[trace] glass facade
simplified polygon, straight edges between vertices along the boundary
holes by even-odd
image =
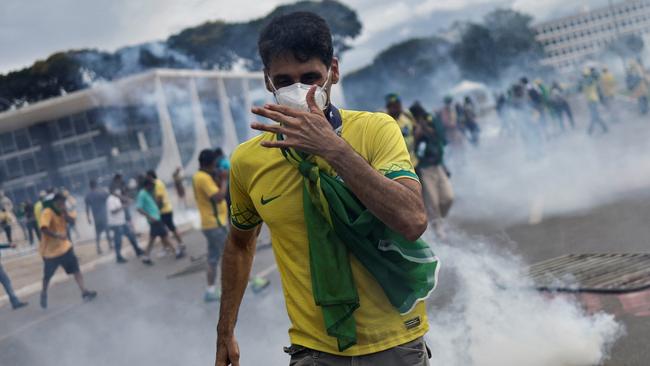
[[[197,111],[201,113],[208,132],[210,145],[214,147],[224,145],[224,112],[229,112],[237,135],[237,144],[251,136],[249,125],[253,118],[248,109],[250,103],[258,105],[270,100],[261,79],[224,79],[227,94],[225,104],[220,99],[216,78],[195,78],[199,100],[193,100],[188,77],[161,78],[164,97],[163,104],[148,92],[147,96],[138,98],[139,102],[122,103],[94,108],[53,120],[40,121],[27,127],[0,134],[0,186],[15,203],[36,199],[39,191],[54,187],[63,187],[83,196],[91,179],[106,185],[116,172],[121,172],[127,178],[134,177],[150,169],[158,169],[165,148],[159,113],[159,106],[166,104],[182,165],[187,166],[197,150],[196,122],[195,117]],[[222,110],[224,105],[229,106],[227,111]]]

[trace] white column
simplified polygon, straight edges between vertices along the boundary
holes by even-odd
[[[174,132],[171,118],[169,114],[167,103],[160,77],[156,75],[154,80],[155,84],[155,93],[157,110],[161,128],[162,140],[162,155],[158,166],[156,172],[160,179],[166,182],[171,182],[173,171],[182,164],[179,150]]]
[[[189,78],[189,91],[190,95],[192,112],[194,123],[195,145],[195,149],[192,157],[184,169],[191,174],[197,170],[198,170],[198,156],[203,149],[211,148],[210,140],[206,122],[203,113],[195,78]]]
[[[246,110],[246,115],[249,117],[246,119],[251,121],[254,119],[254,115],[251,112],[252,106],[253,106],[250,94],[250,90],[249,85],[250,80],[247,78],[243,78],[241,79],[243,98],[244,96],[244,107]],[[257,131],[252,129],[253,128],[248,128],[247,139],[251,139],[257,135]]]
[[[231,112],[229,99],[226,90],[225,83],[223,78],[217,78],[217,92],[220,104],[221,116],[223,127],[223,132],[224,134],[221,147],[226,155],[230,155],[239,143],[233,116]]]

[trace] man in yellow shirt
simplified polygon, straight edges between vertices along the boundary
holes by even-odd
[[[227,202],[228,198],[227,182],[228,176],[225,164],[223,164],[223,152],[219,148],[214,150],[204,149],[199,156],[199,171],[194,174],[192,181],[195,199],[200,213],[202,230],[206,238],[208,246],[207,286],[204,296],[204,302],[211,302],[220,300],[220,290],[215,286],[216,272],[219,260],[222,254],[227,234],[228,212]],[[259,292],[270,284],[269,280],[261,277],[255,277],[251,279],[252,291]]]
[[[84,285],[84,280],[80,270],[78,261],[67,235],[67,223],[76,218],[70,216],[66,209],[66,197],[62,194],[57,192],[52,199],[43,203],[43,208],[39,222],[42,236],[39,248],[39,252],[44,261],[44,265],[43,286],[40,298],[40,303],[42,308],[47,308],[47,292],[50,280],[60,265],[67,274],[72,274],[80,289],[83,301],[91,301],[96,297],[97,293],[86,289]]]
[[[289,334],[292,345],[287,348],[292,364],[311,364],[315,356],[325,365],[421,366],[428,365],[427,351],[423,339],[428,327],[425,305],[421,300],[408,312],[401,314],[391,304],[379,284],[354,255],[348,256],[360,306],[353,312],[356,329],[356,344],[341,351],[336,338],[329,336],[325,329],[322,309],[314,301],[308,239],[303,200],[303,175],[285,157],[281,148],[290,148],[315,156],[319,167],[344,182],[348,189],[376,218],[408,240],[417,240],[426,229],[427,218],[422,198],[422,192],[400,129],[395,120],[386,114],[340,110],[329,104],[331,85],[339,82],[339,64],[333,53],[331,34],[326,21],[314,13],[298,12],[276,17],[262,30],[258,44],[265,71],[266,85],[279,103],[253,108],[254,113],[280,123],[272,125],[253,123],[252,128],[266,132],[238,146],[232,156],[230,177],[231,211],[231,228],[222,259],[222,295],[217,337],[216,366],[239,365],[239,347],[234,334],[237,315],[253,260],[256,238],[261,223],[265,222],[270,229],[275,256],[282,281],[287,311],[292,325]]]
[[[173,218],[173,208],[165,183],[157,177],[156,172],[150,169],[147,173],[147,177],[155,181],[155,185],[154,192],[156,201],[160,210],[161,221],[172,233],[180,248],[184,249],[184,245],[181,237],[178,233]]]
[[[195,199],[201,218],[201,226],[203,233],[207,240],[208,256],[207,279],[207,286],[204,298],[204,302],[218,301],[220,297],[219,292],[216,288],[215,283],[217,266],[222,253],[228,231],[227,228],[227,206],[225,200],[227,190],[218,188],[227,186],[224,177],[218,186],[213,178],[216,167],[216,162],[217,156],[213,150],[207,149],[202,151],[199,156],[199,166],[200,170],[194,174],[192,181]]]
[[[602,99],[601,101],[604,106],[608,108],[611,106],[611,103],[614,98],[616,93],[617,83],[616,79],[613,74],[609,71],[607,67],[603,67],[600,79],[600,88],[602,92]]]
[[[392,93],[385,96],[386,110],[387,114],[394,118],[400,128],[410,155],[413,166],[417,166],[417,157],[415,151],[415,129],[416,125],[415,120],[409,112],[403,110],[401,100],[397,94]]]

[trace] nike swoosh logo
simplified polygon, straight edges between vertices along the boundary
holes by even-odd
[[[265,205],[276,199],[280,197],[282,195],[278,195],[276,196],[275,196],[265,200],[263,196],[261,198],[260,203],[263,205]]]

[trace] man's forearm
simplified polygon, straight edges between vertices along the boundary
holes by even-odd
[[[236,235],[231,232],[226,243],[222,260],[222,292],[219,321],[217,329],[219,337],[228,337],[233,335],[239,309],[248,281],[251,269],[255,251],[256,234],[246,238],[246,243],[236,239]]]
[[[346,185],[365,206],[379,219],[392,229],[404,235],[407,239],[414,240],[420,236],[426,227],[426,214],[422,200],[420,191],[412,189],[396,181],[389,179],[376,170],[363,158],[352,149],[345,141],[341,139],[341,145],[337,148],[338,152],[329,156],[324,157],[342,178]]]

